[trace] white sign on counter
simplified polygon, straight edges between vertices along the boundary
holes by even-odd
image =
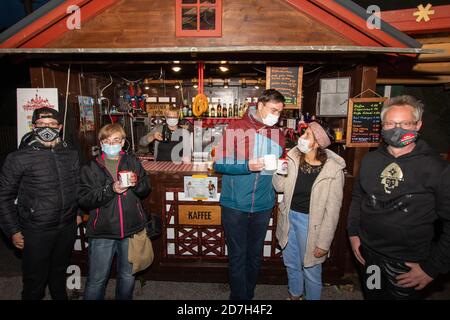
[[[206,175],[195,175],[191,176],[184,176],[184,194],[186,200],[201,200],[216,199],[217,195],[218,177],[210,177]]]

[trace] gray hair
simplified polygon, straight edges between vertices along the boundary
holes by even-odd
[[[414,97],[409,95],[400,95],[402,96],[398,96],[388,99],[384,104],[381,111],[381,120],[384,121],[384,118],[386,113],[391,107],[398,106],[409,106],[413,108],[413,113],[416,119],[416,121],[421,121],[424,110],[424,105],[422,102],[418,100]]]

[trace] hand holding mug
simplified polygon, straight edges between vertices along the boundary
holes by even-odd
[[[253,159],[249,160],[248,166],[250,170],[251,171],[255,172],[262,171],[264,168],[264,158],[260,158],[256,159]]]
[[[125,192],[128,188],[129,187],[122,187],[120,182],[119,180],[115,182],[114,181],[113,187],[113,191],[118,194],[121,194]]]

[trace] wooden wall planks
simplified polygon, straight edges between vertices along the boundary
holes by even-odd
[[[307,16],[280,0],[252,0],[248,1],[232,0],[225,1],[223,5],[223,36],[219,38],[175,38],[175,2],[164,0],[123,0],[104,11],[94,18],[82,24],[81,29],[67,32],[62,37],[47,46],[53,48],[72,48],[77,47],[94,48],[111,48],[193,46],[227,46],[250,45],[318,45],[326,44],[341,45],[354,45],[352,41],[343,37],[322,23]]]

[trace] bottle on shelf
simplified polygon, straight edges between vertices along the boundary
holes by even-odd
[[[210,117],[216,117],[216,111],[213,104],[211,104],[210,109]]]
[[[245,114],[246,113],[249,106],[247,99],[246,99],[244,103],[243,110],[243,114]]]
[[[304,117],[304,122],[308,123],[312,121],[311,120],[309,112],[306,112],[305,116]]]
[[[230,102],[228,109],[228,117],[230,118],[234,117],[234,109],[231,103]]]
[[[243,116],[244,111],[243,107],[242,102],[239,106],[238,113],[238,115],[241,119]]]
[[[192,109],[190,105],[188,108],[188,117],[192,117],[193,115]]]
[[[188,117],[189,110],[188,107],[187,103],[184,103],[183,106],[182,111],[183,109],[183,117]]]
[[[226,104],[225,102],[222,108],[222,117],[228,117],[228,111],[226,105]]]
[[[233,112],[234,117],[238,117],[239,115],[238,106],[237,99],[234,99]]]
[[[304,118],[303,114],[301,114],[299,122],[297,128],[298,133],[301,135],[303,135],[305,130],[306,130],[308,126],[307,125],[304,119]]]
[[[183,106],[181,105],[179,109],[179,120],[182,120],[184,117],[183,110]]]
[[[222,117],[222,110],[221,101],[219,98],[217,108],[217,117]]]

